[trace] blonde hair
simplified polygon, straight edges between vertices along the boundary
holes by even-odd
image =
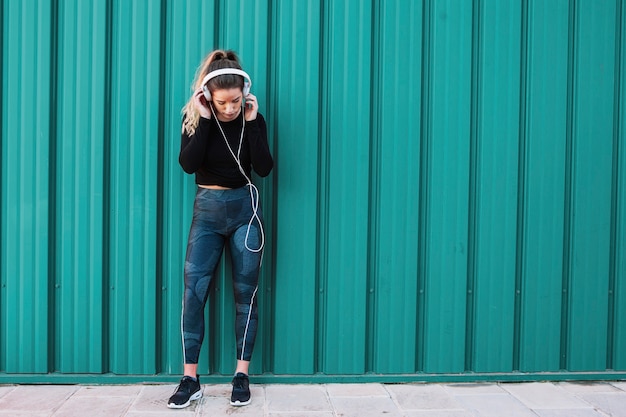
[[[220,50],[219,49],[211,52],[205,57],[197,69],[194,80],[191,87],[192,94],[185,106],[181,109],[184,117],[182,130],[189,136],[193,135],[199,123],[200,118],[200,114],[194,102],[194,95],[197,90],[202,87],[202,82],[205,76],[212,71],[223,68],[232,68],[241,69],[239,59],[234,51],[230,50]],[[243,87],[243,79],[238,76],[234,79],[235,85]],[[209,81],[209,90],[213,91],[211,83]],[[221,75],[215,78],[225,77]]]

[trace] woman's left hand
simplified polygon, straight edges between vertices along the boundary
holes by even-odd
[[[244,116],[246,121],[251,121],[256,119],[258,111],[258,104],[256,96],[252,94],[248,94],[245,98]]]

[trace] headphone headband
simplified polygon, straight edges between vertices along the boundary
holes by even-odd
[[[245,71],[233,68],[222,68],[224,69],[219,69],[211,72],[206,75],[203,80],[202,83],[203,86],[207,84],[209,80],[216,77],[220,75],[232,74],[233,75],[239,75],[247,79],[248,92],[252,84],[250,77]]]

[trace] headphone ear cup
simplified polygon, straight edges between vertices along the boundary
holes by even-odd
[[[246,81],[244,81],[243,94],[244,98],[245,97],[250,93],[250,83]]]
[[[205,98],[207,101],[211,101],[211,95],[209,90],[206,84],[202,88],[203,94]]]

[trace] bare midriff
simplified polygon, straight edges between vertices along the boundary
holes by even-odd
[[[222,190],[226,190],[230,189],[230,188],[217,185],[202,185],[198,184],[199,187],[207,189]]]

